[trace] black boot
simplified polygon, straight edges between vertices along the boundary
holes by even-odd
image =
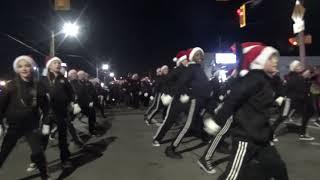
[[[176,152],[174,147],[170,146],[166,148],[165,152],[166,156],[174,159],[182,159],[182,155],[180,153]]]
[[[48,171],[46,159],[44,153],[38,153],[40,154],[31,155],[31,159],[36,165],[40,172],[40,176],[42,180],[46,180],[50,179],[50,177],[48,173]]]

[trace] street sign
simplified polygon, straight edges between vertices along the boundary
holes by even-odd
[[[305,26],[304,21],[299,21],[293,24],[293,30],[294,34],[296,34],[305,30]]]
[[[296,3],[291,17],[294,22],[293,27],[293,32],[296,34],[305,30],[304,19],[305,9],[302,4],[301,4],[299,0],[296,0]]]
[[[55,10],[58,11],[66,11],[70,10],[70,0],[55,0]]]

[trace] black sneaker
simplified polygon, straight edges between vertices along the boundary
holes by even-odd
[[[152,144],[154,147],[159,147],[160,145],[159,141],[155,140],[154,141],[153,139]]]
[[[320,120],[319,119],[315,121],[314,124],[315,126],[320,127]]]
[[[67,160],[67,161],[62,162],[62,168],[64,169],[68,169],[73,168],[73,163],[72,165],[71,161]]]
[[[201,169],[207,173],[210,174],[215,174],[216,172],[216,171],[212,165],[212,162],[210,160],[206,160],[202,158],[197,161],[197,162]]]
[[[299,140],[304,141],[313,141],[315,138],[307,134],[303,135],[301,135],[299,136]]]
[[[174,159],[182,159],[182,155],[179,153],[175,152],[175,151],[173,147],[167,147],[165,151],[166,156]]]

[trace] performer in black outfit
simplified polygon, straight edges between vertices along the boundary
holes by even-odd
[[[20,138],[25,137],[32,151],[31,159],[39,170],[40,172],[41,179],[46,180],[49,178],[46,160],[43,147],[41,145],[41,131],[39,130],[40,126],[40,108],[43,115],[43,124],[42,133],[46,135],[49,133],[49,123],[50,118],[48,118],[49,104],[45,88],[39,84],[36,72],[33,70],[37,68],[33,59],[28,56],[20,56],[14,60],[13,67],[16,74],[15,79],[8,83],[7,86],[0,95],[0,127],[3,119],[6,116],[9,127],[2,143],[0,155],[0,169]]]

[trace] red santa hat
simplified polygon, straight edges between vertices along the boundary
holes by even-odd
[[[187,53],[188,59],[190,62],[193,61],[194,56],[199,50],[204,56],[204,52],[203,49],[199,47],[194,47],[196,48],[191,48],[187,50]]]
[[[61,59],[57,57],[53,57],[49,59],[46,63],[46,68],[48,69],[50,65],[53,61],[60,61],[58,62],[63,63]]]
[[[187,51],[183,50],[181,52],[180,50],[174,59],[174,63],[175,61],[178,67],[182,61],[187,60],[188,60],[187,53]]]
[[[13,64],[13,68],[16,73],[18,72],[18,63],[22,60],[24,60],[31,64],[32,68],[38,67],[37,66],[37,65],[33,59],[32,57],[25,55],[23,55],[18,57],[14,60]]]
[[[275,54],[279,56],[279,52],[274,48],[270,46],[266,46],[261,43],[257,42],[247,42],[241,44],[242,48],[243,56],[242,69],[239,74],[240,76],[244,76],[250,69],[264,69],[264,67],[267,61],[270,57],[271,55]]]

